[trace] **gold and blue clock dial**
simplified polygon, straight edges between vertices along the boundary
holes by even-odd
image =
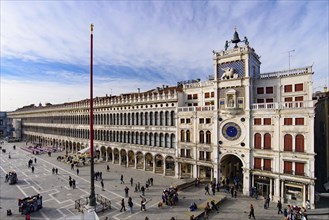
[[[239,125],[233,122],[228,122],[230,123],[225,124],[222,129],[222,133],[225,138],[229,140],[234,140],[238,139],[241,135],[241,129]]]

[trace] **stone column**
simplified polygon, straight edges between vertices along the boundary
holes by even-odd
[[[274,179],[270,178],[270,186],[269,184],[270,189],[269,192],[271,201],[273,201],[272,190],[273,180]]]

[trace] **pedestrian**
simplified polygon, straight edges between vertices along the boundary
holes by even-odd
[[[254,209],[254,208],[252,204],[250,204],[250,207],[249,220],[252,216],[255,220]]]
[[[137,183],[138,190],[140,193],[141,189],[140,186],[140,182]]]
[[[237,198],[237,190],[234,190],[234,198]]]
[[[102,172],[99,172],[99,176],[102,181]]]
[[[108,164],[107,166],[107,172],[111,171],[110,170],[110,168]]]
[[[74,163],[71,163],[71,170],[74,170]]]
[[[211,203],[211,210],[214,210],[212,211],[216,210],[218,214],[219,212],[217,205],[216,205],[214,200],[212,200]]]
[[[269,208],[270,198],[269,194],[266,199],[266,207]]]
[[[220,182],[219,180],[216,186],[217,190],[217,192],[220,192]]]
[[[52,174],[55,174],[55,168],[53,166],[52,170]]]
[[[102,179],[101,182],[102,191],[104,191],[104,184]]]
[[[142,198],[141,205],[141,211],[146,211],[146,199],[144,198]]]
[[[133,204],[132,199],[130,196],[128,200],[128,205],[131,213],[133,213]]]
[[[31,170],[32,168],[32,173],[34,173],[35,168],[34,168],[33,164],[32,166]]]
[[[120,212],[122,212],[122,210],[126,211],[124,200],[123,198],[121,201],[121,207]]]
[[[234,196],[234,187],[232,186],[230,190],[231,194],[232,199]]]
[[[215,185],[211,185],[213,186],[210,188],[212,188],[212,192],[213,196],[215,196],[216,188],[215,190]]]
[[[78,176],[79,174],[79,169],[77,167],[76,172]]]
[[[150,185],[153,186],[153,178],[151,176],[150,181]]]
[[[136,183],[134,192],[137,192],[138,190],[137,184]]]
[[[71,177],[69,180],[69,184],[70,188],[72,187],[73,183]]]
[[[206,194],[210,195],[209,191],[209,187],[207,183],[206,185],[205,188],[205,196]]]
[[[282,210],[282,204],[280,200],[278,200],[277,206],[278,210],[278,214],[282,214],[283,213]]]
[[[125,192],[125,197],[128,197],[129,190],[130,189],[126,186],[124,190]]]
[[[121,179],[120,177],[121,183],[122,184],[124,184],[123,175],[121,173]]]
[[[204,219],[208,219],[209,216],[210,206],[208,201],[204,209]]]
[[[58,168],[56,168],[55,171],[56,174],[58,174]]]
[[[130,180],[131,186],[133,186],[133,180],[132,176]]]
[[[34,158],[35,165],[37,162],[37,158]]]
[[[142,196],[145,196],[145,187],[143,185],[141,188]]]
[[[74,178],[72,181],[73,190],[74,189],[76,188],[76,182]]]

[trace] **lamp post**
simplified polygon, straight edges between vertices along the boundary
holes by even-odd
[[[91,30],[90,39],[90,87],[90,135],[89,134],[90,142],[90,154],[91,158],[90,175],[91,188],[89,199],[89,206],[97,208],[96,207],[95,191],[94,176],[94,154],[93,135],[93,28],[93,24],[90,25]]]

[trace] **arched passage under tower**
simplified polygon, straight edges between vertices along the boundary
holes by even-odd
[[[222,185],[226,185],[238,187],[239,190],[242,190],[244,187],[243,181],[244,177],[243,167],[243,163],[240,158],[232,154],[227,154],[222,157],[220,161],[220,169]]]

